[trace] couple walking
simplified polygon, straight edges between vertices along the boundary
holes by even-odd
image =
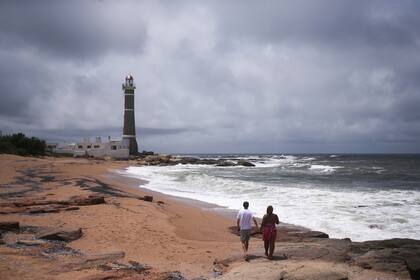
[[[274,250],[277,233],[276,225],[280,223],[277,215],[273,213],[273,207],[268,205],[267,209],[267,213],[264,215],[260,229],[257,221],[250,210],[248,210],[249,206],[249,202],[245,201],[243,204],[244,209],[240,210],[237,216],[237,226],[240,233],[240,238],[244,252],[245,260],[247,260],[247,254],[249,245],[249,241],[251,234],[252,225],[252,221],[254,222],[257,228],[263,235],[265,254],[269,259],[272,259]]]

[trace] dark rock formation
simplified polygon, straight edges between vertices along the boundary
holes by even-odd
[[[365,268],[385,271],[402,272],[408,270],[413,280],[414,279],[420,279],[420,240],[406,239],[391,239],[387,240],[359,242],[353,242],[351,246],[351,250],[350,254],[355,264]]]
[[[80,206],[91,205],[104,204],[105,202],[104,196],[90,195],[86,197],[81,196],[77,196],[73,197],[70,201],[70,205],[75,205]]]
[[[180,157],[179,163],[184,164],[199,164],[197,163],[201,160],[199,158],[193,157],[182,157],[181,159]]]
[[[19,231],[19,222],[15,221],[9,221],[11,222],[6,221],[4,222],[0,222],[0,234],[1,232],[12,231]]]
[[[36,235],[36,238],[40,239],[53,240],[70,242],[79,239],[82,235],[82,231],[79,227],[79,229],[67,229],[69,230],[63,229],[56,229],[48,230],[41,232]]]
[[[253,167],[256,165],[248,161],[241,159],[239,160],[238,160],[237,164],[238,166]]]
[[[149,202],[153,202],[153,196],[151,196],[147,195],[143,197],[143,200]]]
[[[235,166],[236,164],[234,162],[225,160],[221,160],[223,161],[220,161],[215,165],[221,167],[226,167]]]
[[[172,272],[168,272],[164,273],[159,277],[156,279],[161,280],[188,280],[178,271],[174,271]]]
[[[317,231],[307,231],[309,232],[304,232],[301,236],[305,238],[329,238],[329,235],[323,232]]]

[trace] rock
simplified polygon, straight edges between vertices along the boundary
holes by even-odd
[[[417,256],[413,257],[406,258],[405,260],[407,268],[412,279],[419,280],[420,280],[420,253],[418,252]]]
[[[241,159],[239,160],[238,161],[236,165],[241,166],[249,167],[253,167],[256,165],[248,161]]]
[[[147,195],[143,197],[143,200],[149,202],[153,202],[153,196],[151,196]]]
[[[179,271],[176,271],[172,272],[168,272],[164,273],[159,277],[157,278],[160,280],[187,280]]]
[[[219,162],[215,165],[221,167],[228,167],[237,165],[234,162],[222,160],[221,161],[217,161]]]
[[[179,161],[179,163],[184,164],[197,164],[200,160],[199,158],[191,157],[182,157]]]
[[[14,221],[6,221],[4,222],[0,222],[0,232],[13,231],[19,231],[20,228],[19,223],[20,222]]]
[[[169,165],[173,163],[172,158],[170,155],[149,155],[145,157],[144,157],[142,161],[146,164],[144,165]]]
[[[161,205],[165,204],[164,201],[159,201],[161,200],[157,201],[157,204]]]
[[[46,244],[46,242],[42,240],[23,239],[16,241],[16,244],[20,245],[31,246],[40,246]]]
[[[40,233],[36,235],[36,238],[41,239],[54,240],[70,242],[79,239],[82,235],[82,231],[79,227],[79,229],[58,229],[48,230]]]
[[[323,232],[317,231],[307,231],[302,234],[302,237],[307,238],[329,238],[329,235]]]
[[[208,165],[212,165],[217,164],[218,160],[214,159],[201,159],[196,163],[199,164]]]
[[[80,208],[81,207],[71,206],[66,208],[65,207],[64,211],[70,211],[79,210]]]
[[[45,207],[40,207],[30,208],[28,212],[31,214],[49,213],[56,213],[60,212],[60,208],[63,208],[61,207],[47,206]]]
[[[73,205],[82,206],[91,205],[104,204],[105,202],[104,196],[90,195],[86,197],[80,196],[73,197],[70,201],[70,204]]]
[[[375,270],[386,271],[391,271],[395,273],[398,273],[403,276],[407,274],[411,275],[411,279],[420,279],[420,240],[406,239],[390,239],[388,240],[357,242],[352,243],[350,252],[355,264],[365,268],[371,268]]]
[[[149,270],[152,268],[146,265],[141,264],[135,261],[129,261],[129,266],[128,264],[127,269],[133,270],[139,273],[144,271]]]
[[[87,256],[86,258],[82,259],[80,263],[73,265],[73,268],[76,270],[88,269],[89,268],[95,267],[99,265],[104,265],[108,263],[125,257],[125,252],[123,251],[114,251],[116,252],[103,253]]]

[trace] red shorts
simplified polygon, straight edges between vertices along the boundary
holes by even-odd
[[[263,229],[263,240],[265,241],[276,240],[277,233],[276,226],[274,225],[265,225]]]

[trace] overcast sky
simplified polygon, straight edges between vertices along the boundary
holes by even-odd
[[[365,1],[298,1],[225,1],[2,1],[0,5],[0,129],[4,132],[22,132],[52,140],[73,141],[85,136],[121,137],[123,118],[123,96],[121,84],[127,74],[132,73],[136,83],[136,125],[140,150],[177,153],[218,152],[250,153],[265,152],[287,153],[392,152],[420,152],[420,1]]]

